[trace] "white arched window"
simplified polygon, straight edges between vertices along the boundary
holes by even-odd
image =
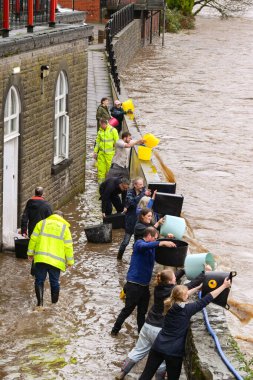
[[[56,86],[55,103],[55,116],[54,139],[54,164],[58,164],[65,159],[68,158],[69,144],[69,118],[67,114],[67,102],[68,88],[68,84],[66,76],[62,70],[58,77]]]
[[[20,99],[18,94],[17,91],[14,86],[12,86],[9,91],[6,99],[4,111],[4,141],[7,141],[19,135],[19,126],[20,104]]]

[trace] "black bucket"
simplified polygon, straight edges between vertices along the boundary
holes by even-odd
[[[29,239],[23,238],[24,239],[14,238],[15,248],[15,254],[17,258],[27,259],[27,253],[29,241]]]
[[[123,213],[114,213],[116,214],[109,215],[103,218],[103,223],[107,224],[110,223],[112,224],[112,229],[116,229],[125,228],[125,214]]]
[[[108,243],[112,242],[112,224],[98,224],[100,225],[88,226],[84,228],[84,229],[87,239],[88,242],[97,243]]]
[[[202,297],[221,286],[223,283],[225,278],[229,278],[232,284],[232,278],[236,276],[237,272],[219,272],[213,271],[211,272],[206,272],[205,275],[202,288]],[[229,294],[230,290],[231,289],[227,288],[223,290],[223,291],[219,296],[215,298],[212,302],[227,309],[229,309],[229,304],[228,306],[227,301]]]
[[[182,195],[173,194],[169,194],[160,192],[157,192],[156,195],[153,206],[153,209],[156,213],[164,215],[180,216],[182,209],[183,202],[184,198]]]
[[[151,191],[152,196],[154,194],[152,193],[156,190],[158,191],[156,192],[166,193],[175,194],[176,192],[176,183],[162,182],[153,182],[148,184],[148,189],[152,190]]]
[[[157,241],[171,241],[175,243],[177,247],[160,247],[160,246],[156,248],[156,257],[155,259],[157,263],[167,266],[178,267],[183,267],[188,248],[188,243],[180,240],[170,239],[160,239]]]

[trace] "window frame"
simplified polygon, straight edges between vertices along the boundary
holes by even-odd
[[[11,86],[6,97],[4,105],[4,142],[6,142],[20,135],[19,130],[20,119],[21,107],[20,97],[18,92],[15,86]],[[15,123],[15,128],[12,132],[12,127],[11,127],[13,120]],[[14,98],[14,102],[12,105],[12,98],[13,100]],[[12,113],[14,107],[15,108],[15,112],[13,112]],[[7,128],[7,132],[6,134],[6,130]],[[13,94],[13,98],[12,97]]]

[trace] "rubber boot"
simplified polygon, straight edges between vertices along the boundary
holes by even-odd
[[[117,260],[122,260],[122,258],[124,253],[125,252],[120,250],[118,251]]]
[[[35,285],[35,290],[37,301],[37,306],[43,306],[43,298],[44,286],[41,286]]]
[[[128,358],[124,361],[122,368],[121,367],[121,371],[117,376],[116,374],[115,380],[121,380],[125,378],[125,377],[131,370],[136,363],[136,362]]]
[[[51,291],[51,300],[53,304],[56,304],[58,302],[59,296],[59,290],[53,290],[55,291]]]
[[[164,380],[166,375],[166,371],[162,371],[164,372],[156,372],[155,376],[155,380]]]

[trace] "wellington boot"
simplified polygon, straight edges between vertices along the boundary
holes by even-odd
[[[59,290],[55,290],[52,292],[51,290],[51,300],[53,304],[56,304],[58,302],[59,296]]]
[[[43,306],[43,298],[44,288],[43,284],[42,286],[35,285],[35,290],[37,301],[37,306]]]

